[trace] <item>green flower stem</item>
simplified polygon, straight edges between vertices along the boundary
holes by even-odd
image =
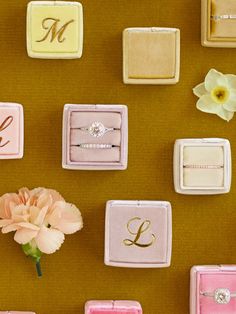
[[[40,261],[39,259],[37,262],[36,260],[36,268],[38,276],[38,277],[42,277],[42,274]]]

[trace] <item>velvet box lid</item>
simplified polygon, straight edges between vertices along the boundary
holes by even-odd
[[[180,56],[180,30],[175,28],[148,27],[144,28],[128,28],[123,31],[123,80],[125,84],[176,84],[179,80]]]
[[[169,202],[161,201],[120,201],[108,201],[106,207],[105,232],[105,256],[104,261],[106,265],[121,267],[146,268],[158,268],[170,266],[171,257],[172,235],[172,229],[171,206]]]
[[[173,167],[174,175],[174,185],[177,193],[186,194],[218,194],[227,193],[230,191],[231,181],[231,150],[229,141],[225,139],[215,138],[205,138],[203,139],[180,139],[176,140],[174,147]]]
[[[142,314],[142,308],[139,302],[135,301],[121,300],[116,301],[108,300],[90,300],[92,301],[87,301],[85,305],[85,314]]]
[[[236,307],[236,297],[231,297],[228,303],[224,303],[220,304],[216,302],[214,298],[214,294],[217,289],[226,289],[230,291],[230,293],[236,293],[236,265],[205,265],[201,266],[193,266],[191,270],[190,281],[190,314],[231,314],[235,313]],[[213,296],[204,296],[203,293],[209,293]]]
[[[24,135],[24,124],[23,105],[16,103],[0,103],[0,159],[19,159],[23,157]]]

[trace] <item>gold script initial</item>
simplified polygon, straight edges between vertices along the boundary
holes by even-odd
[[[151,234],[151,238],[152,238],[150,242],[144,244],[139,242],[138,242],[142,234],[149,230],[151,226],[151,221],[149,220],[144,220],[139,226],[136,232],[132,231],[131,227],[131,223],[135,221],[141,221],[141,218],[139,217],[135,217],[131,219],[130,219],[127,224],[127,229],[130,234],[134,236],[135,236],[133,240],[129,239],[127,239],[123,240],[123,242],[126,246],[130,246],[134,245],[142,248],[146,248],[152,246],[156,239],[156,236],[153,234]]]
[[[0,126],[0,132],[4,130],[8,127],[10,126],[10,125],[13,121],[13,116],[8,116],[2,123]],[[0,137],[0,147],[4,147],[5,146],[10,142],[9,140],[2,144],[3,139],[4,138]]]
[[[60,43],[64,42],[66,38],[64,37],[63,36],[64,33],[69,24],[73,23],[74,21],[73,19],[69,21],[59,28],[58,25],[60,21],[60,19],[52,18],[46,18],[42,21],[42,25],[43,29],[47,30],[47,32],[45,36],[41,39],[36,41],[38,42],[42,42],[46,40],[50,35],[51,33],[51,37],[50,42],[53,42],[57,37],[58,42]]]

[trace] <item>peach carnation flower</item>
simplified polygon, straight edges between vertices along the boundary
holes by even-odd
[[[58,192],[51,189],[41,188],[37,188],[30,190],[26,188],[21,188],[18,193],[7,193],[0,197],[0,228],[2,228],[2,233],[15,232],[14,239],[16,242],[22,245],[23,250],[27,256],[31,256],[35,260],[39,277],[41,276],[40,261],[42,253],[50,254],[53,253],[60,248],[65,238],[65,234],[72,234],[82,229],[83,225],[82,217],[78,208],[74,205],[66,202]]]

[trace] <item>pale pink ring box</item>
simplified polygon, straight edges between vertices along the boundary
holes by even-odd
[[[212,265],[206,266],[196,266],[192,267],[191,271],[190,282],[190,314],[234,314],[236,311],[236,297],[231,297],[230,301],[226,304],[220,304],[215,301],[213,297],[208,297],[201,294],[205,292],[213,294],[216,289],[228,289],[232,293],[236,293],[236,265]]]
[[[135,301],[125,301],[127,300],[118,301],[106,300],[108,301],[102,300],[90,300],[92,301],[87,301],[85,305],[85,314],[142,314],[142,308],[139,302]]]

